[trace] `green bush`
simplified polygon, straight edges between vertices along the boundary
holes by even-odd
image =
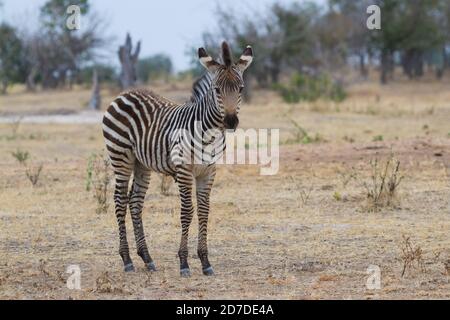
[[[337,82],[333,83],[327,75],[323,74],[315,76],[310,76],[298,73],[294,73],[288,84],[276,84],[275,88],[281,95],[286,103],[297,103],[301,101],[315,101],[321,98],[329,99],[338,102],[344,101],[347,95],[342,84]]]

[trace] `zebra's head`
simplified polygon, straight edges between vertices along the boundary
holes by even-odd
[[[238,114],[241,102],[241,94],[244,87],[243,74],[244,70],[251,64],[253,57],[252,47],[248,46],[246,47],[238,61],[233,63],[231,51],[227,43],[223,41],[222,46],[222,57],[223,63],[219,63],[209,56],[204,48],[199,48],[198,53],[201,64],[208,70],[212,77],[212,86],[214,89],[216,100],[223,117],[223,124],[226,129],[236,129],[239,123]]]

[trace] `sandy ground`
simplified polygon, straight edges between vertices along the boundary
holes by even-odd
[[[190,262],[193,275],[188,279],[179,278],[177,252],[180,234],[179,201],[174,184],[167,196],[160,193],[160,177],[154,174],[144,207],[144,225],[150,250],[159,272],[147,273],[135,250],[131,221],[127,225],[131,252],[137,271],[125,275],[118,253],[118,237],[112,202],[107,214],[95,214],[96,202],[91,191],[86,191],[88,160],[92,153],[102,152],[103,142],[99,123],[68,122],[69,117],[79,118],[87,92],[57,92],[57,98],[79,101],[66,108],[47,101],[53,94],[33,96],[20,93],[0,98],[1,119],[30,114],[26,101],[34,101],[33,116],[51,114],[58,119],[62,113],[71,113],[60,121],[23,121],[0,123],[0,298],[5,299],[178,299],[234,299],[239,298],[272,299],[450,299],[450,178],[450,84],[396,84],[387,88],[366,84],[353,87],[349,99],[340,104],[321,102],[286,105],[270,92],[256,92],[254,102],[242,108],[241,124],[243,128],[280,128],[280,171],[275,176],[260,176],[258,166],[220,166],[212,194],[209,233],[210,260],[216,271],[216,277],[202,277],[199,260],[195,256],[197,224],[195,218],[190,233]],[[384,208],[378,212],[367,212],[364,182],[370,182],[370,158],[385,159],[392,150],[401,163],[400,170],[404,177],[398,189],[399,204],[393,208]],[[414,247],[422,250],[422,269],[415,264],[402,276],[404,236],[409,236]],[[42,162],[43,169],[37,186],[32,187],[25,174],[25,168],[10,154],[18,150],[29,151],[28,167],[34,168]],[[81,290],[71,290],[65,285],[69,275],[66,271],[69,265],[79,265],[81,272]],[[369,265],[379,266],[381,273],[381,287],[373,290],[366,287]],[[305,144],[295,141],[296,128],[291,121],[299,123],[316,142]],[[175,89],[174,96],[182,98],[184,94]]]

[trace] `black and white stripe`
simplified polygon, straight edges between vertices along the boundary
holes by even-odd
[[[209,73],[205,73],[199,78],[194,82],[192,90],[191,102],[197,102],[201,100],[206,94],[210,89],[212,85],[212,78],[210,74]]]

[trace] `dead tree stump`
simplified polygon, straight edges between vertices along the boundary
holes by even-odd
[[[89,108],[93,110],[99,110],[101,105],[100,87],[99,84],[98,78],[98,74],[96,69],[94,69],[93,72],[93,76],[92,83],[93,81],[92,88],[92,93],[89,105]]]
[[[136,67],[140,50],[141,41],[139,41],[136,46],[134,53],[132,51],[133,47],[131,38],[129,34],[127,33],[125,44],[120,47],[118,52],[119,58],[121,65],[120,84],[122,90],[132,87],[136,84],[137,77],[136,74]]]

